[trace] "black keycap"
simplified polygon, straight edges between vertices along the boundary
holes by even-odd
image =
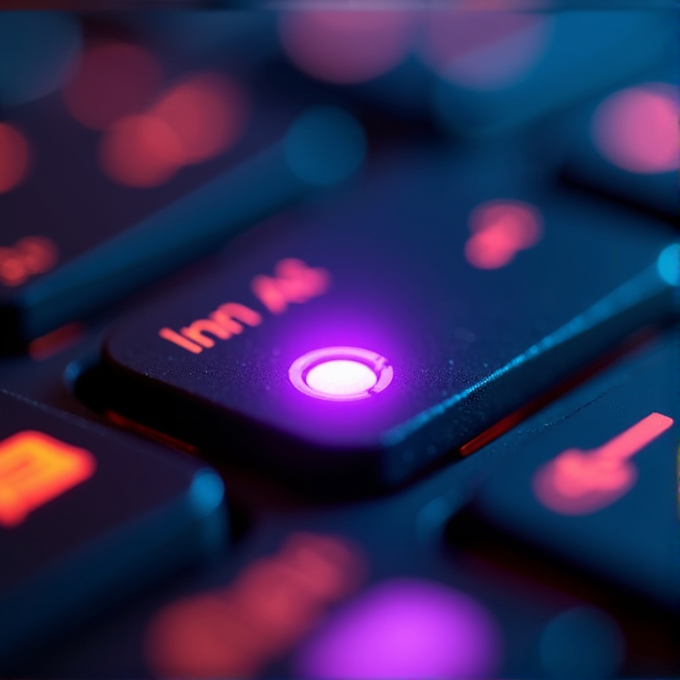
[[[677,334],[672,334],[664,343],[607,372],[541,417],[541,426],[534,428],[528,422],[524,431],[509,436],[501,444],[505,451],[503,459],[482,487],[473,507],[478,518],[517,540],[515,550],[520,553],[529,545],[540,554],[559,558],[563,569],[575,568],[585,575],[594,575],[652,600],[664,607],[677,608],[680,601],[680,585],[677,566],[680,553],[680,534],[677,515],[677,475],[676,466],[679,412],[677,394]],[[486,529],[478,528],[480,538]]]
[[[13,351],[64,323],[81,318],[217,248],[233,234],[317,189],[342,181],[362,164],[364,149],[363,133],[353,118],[337,109],[321,106],[300,114],[285,131],[292,112],[282,112],[280,121],[270,110],[276,105],[266,101],[259,104],[267,113],[250,122],[255,131],[238,149],[163,186],[118,186],[102,172],[101,149],[92,146],[92,133],[67,120],[59,102],[41,103],[15,121],[5,123],[0,112],[0,144],[10,150],[16,147],[17,163],[28,140],[34,145],[32,173],[15,189],[0,188],[0,322],[3,328],[0,350]],[[130,116],[113,125],[108,147],[115,162],[154,141],[154,116]],[[181,115],[171,97],[195,96],[195,90],[209,101],[227,87],[216,75],[196,77],[172,91],[156,107],[170,119]],[[192,126],[184,131],[198,150],[187,162],[194,166],[205,152],[205,143]],[[125,173],[133,173],[146,162],[142,156],[138,161],[125,160]],[[62,170],[64,156],[69,156],[68,173]]]
[[[349,487],[368,482],[399,483],[473,437],[640,326],[662,322],[673,312],[674,253],[668,249],[658,262],[665,243],[645,221],[594,202],[579,203],[546,193],[526,191],[519,158],[512,156],[497,164],[449,164],[436,155],[388,160],[371,182],[326,210],[286,219],[256,227],[225,260],[221,269],[175,299],[161,299],[125,325],[107,342],[103,363],[111,382],[104,394],[112,410],[233,458],[245,442],[248,462],[263,462],[300,480],[319,476],[337,480],[341,470],[349,475]]]
[[[206,466],[181,458],[174,452],[121,435],[2,392],[0,396],[0,555],[0,665],[4,672],[23,655],[101,609],[115,603],[158,578],[220,551],[225,531],[224,489],[220,477]]]

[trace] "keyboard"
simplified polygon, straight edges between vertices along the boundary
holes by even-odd
[[[676,677],[680,673],[678,476],[680,239],[677,232],[677,9],[491,11],[458,7],[342,9],[311,5],[264,11],[3,12],[0,21],[0,673],[15,678],[230,678],[391,679]]]

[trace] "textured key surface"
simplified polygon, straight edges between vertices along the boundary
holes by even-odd
[[[300,218],[282,218],[250,233],[216,274],[176,299],[161,300],[115,334],[107,345],[103,363],[114,379],[111,408],[192,441],[232,441],[222,456],[238,454],[228,427],[238,426],[250,445],[279,469],[304,475],[358,467],[384,482],[399,482],[455,446],[461,445],[641,325],[659,322],[672,314],[672,276],[657,266],[664,240],[646,232],[629,214],[527,188],[512,155],[489,164],[457,165],[428,156],[400,159],[333,209]]]
[[[219,550],[224,532],[223,483],[208,467],[183,459],[177,454],[54,412],[2,392],[0,398],[2,417],[0,424],[0,547],[3,557],[0,569],[0,662],[5,670],[16,658],[65,628],[110,604],[148,582]]]

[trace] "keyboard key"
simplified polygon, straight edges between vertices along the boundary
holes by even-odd
[[[64,140],[69,142],[68,153],[76,156],[62,180],[55,168],[67,152],[54,138],[53,125],[44,133],[45,111],[23,126],[18,122],[0,123],[0,140],[8,139],[14,154],[11,167],[0,169],[0,184],[7,176],[13,181],[4,194],[0,186],[0,321],[4,330],[0,342],[0,351],[14,351],[68,321],[79,319],[212,251],[237,232],[313,191],[336,184],[351,175],[363,162],[364,142],[362,129],[352,117],[333,107],[315,107],[298,116],[283,134],[270,120],[237,156],[195,172],[187,190],[147,186],[168,172],[165,163],[173,139],[182,141],[185,162],[195,164],[222,147],[231,133],[227,129],[215,139],[186,124],[185,109],[211,129],[220,128],[213,119],[241,104],[237,85],[213,74],[193,77],[171,89],[150,112],[126,116],[108,127],[102,148],[102,163],[112,177],[106,178],[93,162],[90,135],[60,120]],[[54,216],[43,214],[46,197],[55,191]],[[33,159],[36,171],[23,184],[19,183]],[[73,195],[74,180],[91,188],[85,199],[82,186]],[[274,141],[262,151],[262,140],[272,136]],[[103,205],[118,206],[100,217]],[[113,186],[112,178],[131,186]],[[129,48],[120,47],[129,59]]]
[[[112,411],[216,453],[219,459],[243,459],[267,471],[305,482],[322,479],[339,488],[400,483],[487,429],[642,326],[664,323],[673,315],[673,256],[662,233],[655,234],[649,222],[592,201],[580,202],[526,188],[521,160],[514,156],[493,163],[454,163],[434,154],[390,159],[364,186],[327,209],[260,225],[245,236],[217,269],[178,296],[160,299],[125,324],[109,339],[102,359],[107,386],[101,393]]]
[[[676,466],[679,414],[677,396],[677,338],[673,335],[662,344],[599,378],[606,386],[596,398],[585,390],[570,397],[571,408],[547,421],[549,425],[531,436],[508,437],[503,464],[493,471],[473,505],[478,518],[517,540],[519,545],[530,545],[541,554],[548,555],[586,575],[594,575],[655,601],[659,605],[677,610],[680,599],[677,565],[680,552],[680,534],[677,516],[677,479]]]
[[[0,554],[0,666],[4,671],[37,646],[156,579],[221,550],[225,530],[224,487],[217,474],[205,466],[180,458],[177,454],[52,411],[1,391],[0,406],[3,416],[0,426]]]

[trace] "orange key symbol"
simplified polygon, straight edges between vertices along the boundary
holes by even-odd
[[[538,469],[533,478],[533,490],[538,500],[549,509],[562,514],[571,515],[589,514],[609,505],[622,496],[633,486],[637,478],[637,470],[630,461],[632,457],[673,425],[673,418],[657,413],[653,413],[599,447],[588,451],[573,449],[564,451],[551,461]]]
[[[95,458],[87,450],[76,447],[37,431],[26,430],[15,434],[0,442],[0,525],[10,528],[21,523],[31,511],[36,509],[92,476],[96,466]]]

